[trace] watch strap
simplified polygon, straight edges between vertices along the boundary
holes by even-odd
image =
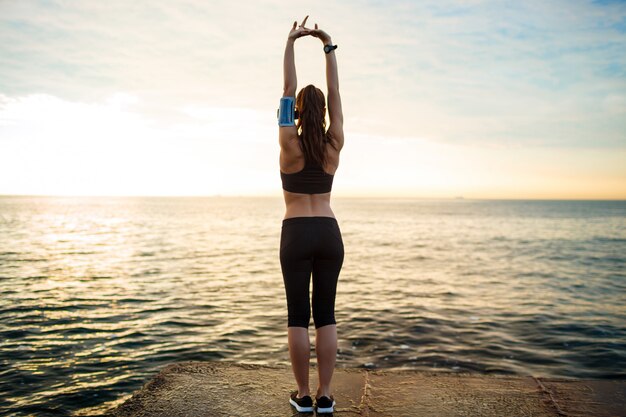
[[[332,51],[336,49],[337,49],[338,45],[337,45],[328,44],[324,45],[324,52],[327,54]]]

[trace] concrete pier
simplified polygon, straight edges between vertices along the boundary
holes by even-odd
[[[338,369],[334,371],[332,390],[336,401],[336,412],[324,416],[413,417],[459,417],[463,416],[510,417],[515,416],[552,417],[626,416],[626,380],[580,380],[526,376],[493,376],[401,370]],[[230,417],[261,416],[311,416],[315,413],[299,413],[288,404],[289,391],[297,388],[290,368],[220,362],[200,362],[192,361],[171,364],[165,367],[130,398],[108,414],[113,417],[150,416],[176,417],[211,416]],[[317,386],[316,367],[310,369],[310,387],[313,394]]]

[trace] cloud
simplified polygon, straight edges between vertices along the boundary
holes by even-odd
[[[14,98],[0,95],[0,194],[109,195],[234,195],[249,194],[280,195],[280,184],[278,159],[279,151],[275,115],[246,108],[232,108],[188,105],[178,108],[181,118],[174,122],[148,118],[141,112],[142,100],[126,93],[116,93],[98,102],[76,102],[40,93]],[[417,136],[397,137],[359,134],[348,130],[334,187],[335,195],[396,195],[428,197],[448,197],[461,194],[470,197],[530,198],[534,197],[607,198],[622,197],[626,172],[622,162],[626,155],[626,151],[602,150],[580,152],[570,149],[520,147],[513,152],[505,147],[482,147],[438,142]]]
[[[174,117],[172,109],[185,104],[273,109],[281,88],[283,43],[291,21],[308,14],[332,35],[339,48],[337,52],[346,120],[359,120],[351,128],[362,133],[427,136],[440,141],[513,146],[542,143],[547,146],[623,147],[626,115],[619,113],[602,114],[603,103],[609,96],[626,94],[625,34],[619,28],[626,18],[624,3],[518,2],[375,2],[353,1],[335,3],[303,2],[289,8],[276,1],[234,3],[225,1],[160,3],[111,1],[104,3],[17,2],[0,4],[0,36],[4,41],[0,47],[0,92],[10,95],[44,92],[74,100],[99,100],[117,90],[145,97],[145,110],[155,117]],[[302,39],[297,45],[296,55],[301,86],[311,82],[324,86],[324,57],[317,39]]]
[[[275,121],[271,124],[262,116],[248,109],[213,109],[190,106],[181,109],[181,113],[187,113],[183,121],[167,122],[157,119],[148,118],[137,110],[141,108],[141,99],[125,93],[116,93],[99,102],[75,102],[44,94],[34,94],[16,98],[0,96],[0,194],[10,193],[92,195],[173,195],[246,194],[261,193],[279,189],[277,169],[278,149]],[[274,141],[259,140],[269,135],[268,129],[272,130]]]

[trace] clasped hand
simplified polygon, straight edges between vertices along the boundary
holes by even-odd
[[[309,35],[320,39],[324,44],[328,43],[331,39],[329,35],[324,31],[318,28],[317,22],[314,29],[306,28],[305,24],[309,16],[307,15],[304,19],[302,23],[297,27],[297,21],[294,21],[293,25],[289,33],[288,38],[289,40],[294,41],[298,38]]]

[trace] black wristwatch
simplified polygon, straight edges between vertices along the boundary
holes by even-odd
[[[338,47],[337,45],[328,44],[324,46],[324,52],[327,54]]]

